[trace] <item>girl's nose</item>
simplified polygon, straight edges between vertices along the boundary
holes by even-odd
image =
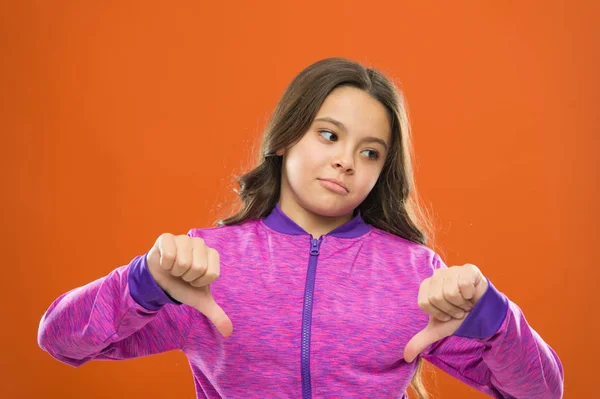
[[[334,168],[344,173],[352,173],[354,170],[354,166],[353,161],[351,156],[342,156],[336,158],[333,163]]]

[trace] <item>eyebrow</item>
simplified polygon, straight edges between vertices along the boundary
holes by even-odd
[[[343,123],[337,120],[330,117],[322,117],[314,120],[314,122],[322,121],[323,122],[328,122],[334,125],[339,128],[339,129],[344,131],[347,132],[347,129]],[[368,136],[361,140],[366,142],[373,143],[378,143],[382,145],[385,149],[387,152],[388,148],[388,147],[386,143],[383,139],[371,136]]]

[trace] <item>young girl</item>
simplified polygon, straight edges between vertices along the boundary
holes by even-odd
[[[135,358],[177,349],[185,353],[192,369],[198,398],[406,398],[410,381],[422,399],[426,397],[418,373],[423,358],[474,388],[496,398],[562,398],[564,373],[558,356],[527,323],[519,307],[497,290],[475,265],[447,267],[439,256],[429,247],[415,200],[408,121],[399,90],[379,72],[342,58],[321,60],[302,71],[288,86],[265,132],[259,166],[240,178],[241,211],[212,228],[192,229],[185,235],[162,234],[149,251],[98,280],[57,297],[40,322],[38,344],[56,359],[76,367],[91,360]]]

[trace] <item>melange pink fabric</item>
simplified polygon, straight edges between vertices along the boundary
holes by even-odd
[[[187,357],[193,373],[198,398],[407,398],[406,390],[414,374],[417,362],[407,363],[402,359],[406,342],[428,324],[428,315],[418,308],[417,297],[421,281],[446,264],[431,249],[385,232],[365,223],[359,213],[347,224],[317,239],[305,232],[285,215],[277,205],[268,217],[248,220],[240,225],[190,230],[189,235],[202,238],[221,255],[221,276],[211,286],[212,294],[231,319],[234,327],[233,335],[225,339],[204,316],[193,308],[170,299],[150,277],[143,254],[104,277],[60,296],[51,305],[40,321],[38,345],[59,361],[78,367],[91,360],[116,360],[150,355],[180,349]],[[557,355],[528,324],[521,310],[490,283],[488,290],[456,334],[430,346],[420,356],[465,383],[495,398],[550,399],[563,397],[563,368]]]

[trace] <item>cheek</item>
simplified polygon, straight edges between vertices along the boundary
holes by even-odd
[[[308,178],[313,177],[315,178],[319,176],[313,176],[317,170],[319,166],[323,164],[323,151],[320,152],[310,148],[310,146],[302,145],[304,143],[300,143],[290,151],[289,151],[286,163],[287,172],[290,177],[295,176]],[[321,157],[317,155],[321,153]]]
[[[373,167],[364,169],[364,174],[357,180],[358,184],[358,189],[366,196],[370,192],[377,182],[379,176],[381,172],[381,169],[377,167]]]
[[[301,156],[298,152],[289,152],[285,164],[285,170],[288,180],[289,184],[296,189],[298,189],[297,185],[300,184],[308,179],[309,172],[307,169],[308,166],[305,157]]]

